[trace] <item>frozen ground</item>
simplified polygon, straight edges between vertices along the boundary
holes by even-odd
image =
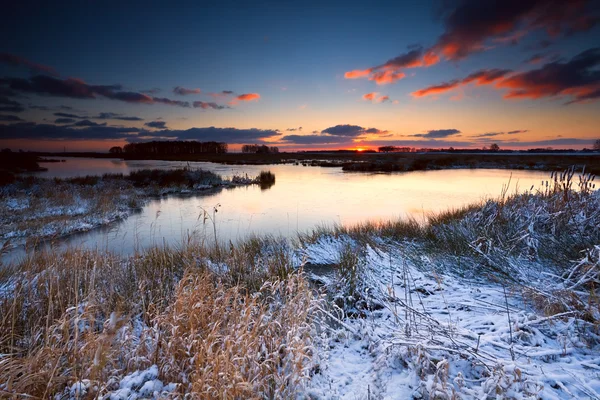
[[[598,327],[576,318],[571,311],[549,316],[538,313],[522,295],[500,285],[476,280],[472,277],[458,278],[436,271],[436,264],[431,262],[427,273],[411,264],[405,253],[419,250],[410,246],[391,248],[382,243],[378,249],[367,246],[361,267],[364,280],[362,284],[363,296],[362,315],[340,315],[331,332],[323,335],[319,350],[319,373],[314,375],[305,392],[312,399],[381,399],[526,398],[555,399],[600,398],[600,352]],[[314,264],[330,264],[338,261],[342,240],[325,239],[305,249],[307,260]],[[563,288],[552,281],[543,279],[530,283],[546,290]],[[334,284],[326,278],[312,276],[326,286]],[[596,247],[594,255],[597,269],[600,247]]]
[[[256,179],[235,176],[228,180],[224,180],[215,175],[204,183],[199,177],[199,183],[189,186],[173,184],[162,186],[151,186],[137,187],[123,179],[96,179],[97,184],[84,184],[62,180],[56,181],[49,179],[37,178],[28,182],[25,178],[11,185],[0,186],[0,248],[10,248],[47,239],[55,239],[74,233],[87,231],[126,218],[146,204],[150,198],[174,194],[187,195],[204,192],[218,188],[254,184],[258,183]]]

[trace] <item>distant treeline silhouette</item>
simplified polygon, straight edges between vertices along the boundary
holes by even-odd
[[[222,154],[227,153],[228,149],[227,143],[210,141],[211,142],[187,141],[150,141],[152,142],[134,143],[126,144],[122,149],[119,147],[114,147],[109,150],[110,153],[117,154],[123,153],[128,154],[172,155],[183,154],[198,154],[203,153]]]
[[[279,153],[279,151],[278,147],[273,146],[271,147],[264,145],[251,144],[247,144],[242,146],[242,153],[249,153],[266,154],[270,154]]]

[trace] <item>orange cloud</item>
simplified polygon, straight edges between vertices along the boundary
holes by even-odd
[[[475,82],[476,85],[488,85],[501,79],[511,72],[510,70],[490,69],[492,70],[481,70],[471,74],[462,80],[454,80],[437,85],[431,86],[411,93],[413,97],[424,97],[424,96],[440,94],[454,89],[460,86],[466,85]]]
[[[389,96],[385,95],[386,96],[378,96],[378,92],[372,92],[366,94],[362,96],[364,100],[380,103],[382,103],[390,100]]]
[[[422,47],[417,47],[399,56],[389,60],[384,64],[371,68],[363,70],[354,70],[346,72],[344,76],[347,79],[367,78],[375,82],[380,85],[393,83],[407,76],[401,71],[406,68],[427,67],[435,64],[440,61],[439,57],[431,51],[425,52]]]
[[[237,96],[236,99],[242,101],[251,101],[260,99],[260,95],[257,93],[248,93],[246,94],[242,94]]]
[[[398,80],[403,79],[406,75],[402,72],[398,72],[388,69],[383,71],[377,72],[368,78],[369,80],[373,80],[379,85],[394,83]]]
[[[260,99],[260,94],[256,93],[245,93],[247,94],[242,94],[237,96],[231,101],[228,103],[231,105],[235,105],[239,103],[241,101],[254,101]]]
[[[376,98],[377,92],[370,92],[372,93],[368,93],[364,95],[363,94],[363,99],[372,101]]]
[[[369,75],[371,73],[372,69],[367,69],[365,70],[357,70],[349,71],[344,74],[345,79],[355,79],[365,77]]]

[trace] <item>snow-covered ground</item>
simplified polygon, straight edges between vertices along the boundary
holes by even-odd
[[[0,186],[0,248],[5,247],[12,248],[31,242],[48,239],[55,239],[75,233],[87,231],[125,218],[148,203],[151,198],[175,194],[187,195],[206,192],[217,188],[255,184],[259,183],[256,178],[234,176],[230,179],[222,179],[215,175],[213,180],[203,183],[200,176],[199,182],[191,187],[178,185],[137,187],[122,179],[100,179],[94,185],[73,183],[68,180],[55,181],[50,179],[38,178],[28,183],[26,178],[13,184]]]
[[[575,312],[566,312],[548,316],[537,311],[522,295],[502,286],[471,277],[459,278],[436,271],[434,262],[427,273],[409,262],[406,253],[418,250],[410,245],[392,248],[383,244],[377,249],[367,246],[362,266],[364,298],[363,315],[339,316],[329,332],[323,335],[318,352],[320,373],[313,376],[306,390],[307,396],[314,399],[379,399],[530,398],[553,399],[600,398],[600,339],[597,326],[575,317]],[[338,260],[342,240],[328,238],[308,247],[304,253],[311,264],[331,264]],[[552,286],[560,290],[562,285],[549,281],[531,282],[547,290]],[[312,277],[328,286],[334,283],[321,276]],[[600,247],[596,247],[596,268],[600,268],[597,259]]]

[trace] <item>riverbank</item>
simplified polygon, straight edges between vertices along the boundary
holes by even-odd
[[[592,151],[580,151],[564,152],[550,151],[542,153],[510,151],[488,152],[464,152],[388,153],[331,151],[333,152],[310,152],[259,154],[232,153],[216,154],[203,153],[197,154],[165,155],[139,155],[121,154],[116,157],[126,160],[146,160],[208,162],[232,165],[262,165],[285,164],[339,168],[349,172],[392,172],[415,171],[466,168],[467,169],[483,168],[488,169],[515,169],[549,171],[561,171],[573,166],[580,170],[585,166],[587,171],[600,175],[600,153]],[[93,153],[39,153],[40,156],[114,158],[115,154]]]
[[[78,232],[83,232],[118,221],[141,209],[151,199],[169,195],[190,195],[206,193],[212,193],[217,190],[257,184],[266,187],[274,184],[276,178],[267,171],[256,177],[236,176],[227,179],[208,171],[184,168],[169,170],[139,170],[128,175],[110,174],[63,179],[50,179],[17,175],[12,179],[10,184],[0,185],[0,242],[4,243],[4,249],[26,244],[33,245],[42,240],[55,239]]]
[[[0,392],[6,396],[25,394],[42,397],[125,399],[135,397],[155,398],[188,394],[201,398],[405,399],[410,398],[599,398],[600,303],[594,289],[600,282],[600,192],[593,189],[592,176],[583,176],[579,186],[574,173],[554,175],[547,187],[429,217],[426,224],[403,220],[331,229],[319,229],[292,242],[268,238],[255,238],[235,246],[218,247],[196,242],[193,236],[179,247],[149,249],[125,260],[109,254],[77,251],[40,253],[0,273]]]

